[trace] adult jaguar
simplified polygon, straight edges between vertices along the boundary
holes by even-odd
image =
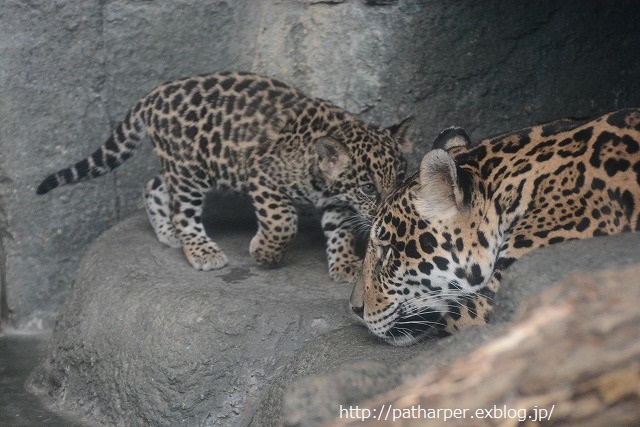
[[[350,305],[374,334],[395,345],[411,344],[424,335],[451,333],[464,326],[484,323],[491,310],[493,297],[498,288],[503,271],[515,260],[536,248],[564,241],[638,230],[640,225],[640,109],[625,109],[589,119],[574,120],[565,119],[489,138],[470,148],[466,132],[459,128],[446,129],[434,142],[434,149],[424,156],[418,173],[407,180],[386,199],[375,215],[362,272],[354,287]]]
[[[227,264],[227,257],[205,231],[201,218],[204,196],[211,189],[227,189],[247,193],[252,199],[258,222],[258,230],[250,244],[250,252],[258,262],[268,265],[278,264],[297,231],[296,203],[308,203],[323,209],[322,225],[327,241],[327,253],[330,276],[337,281],[351,281],[360,268],[361,258],[356,254],[352,223],[354,214],[370,216],[382,198],[388,195],[404,172],[406,164],[402,154],[411,151],[411,141],[408,137],[409,120],[388,128],[380,128],[364,122],[328,101],[308,97],[298,90],[275,79],[248,73],[223,72],[171,81],[157,87],[135,104],[105,143],[90,156],[45,178],[37,189],[37,194],[44,194],[58,186],[104,175],[128,159],[148,134],[160,159],[162,173],[149,181],[145,188],[145,205],[150,221],[159,240],[169,246],[182,248],[187,259],[194,268],[204,270],[220,268]]]

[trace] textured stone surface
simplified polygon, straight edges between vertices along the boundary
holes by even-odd
[[[140,213],[122,222],[101,236],[91,247],[82,260],[71,292],[62,310],[44,361],[34,375],[32,385],[42,393],[51,395],[58,406],[92,418],[104,425],[247,425],[264,385],[305,341],[345,324],[348,319],[347,299],[351,289],[347,284],[334,284],[328,276],[320,230],[314,218],[307,218],[282,268],[271,270],[257,266],[248,254],[249,242],[255,229],[250,209],[233,213],[234,226],[218,215],[213,233],[230,258],[229,268],[211,272],[198,272],[191,268],[180,251],[158,244],[144,214]]]
[[[28,334],[8,334],[0,333],[0,371],[2,375],[0,382],[0,393],[3,397],[0,401],[0,418],[4,425],[9,425],[13,427],[28,427],[45,424],[51,427],[79,427],[73,418],[64,416],[58,413],[53,413],[44,406],[38,397],[31,394],[25,389],[25,383],[34,367],[38,364],[47,342],[50,337],[50,333]]]
[[[500,290],[496,296],[495,309],[491,317],[491,323],[499,323],[511,321],[516,313],[518,306],[514,305],[512,301],[521,301],[547,287],[552,283],[562,280],[571,274],[580,272],[585,273],[594,273],[598,271],[609,270],[614,271],[638,264],[640,260],[640,233],[624,233],[619,235],[582,241],[570,241],[530,253],[510,267],[504,276]]]
[[[376,339],[360,326],[350,325],[316,338],[296,353],[295,357],[272,382],[269,390],[265,394],[251,425],[255,427],[284,425],[305,427],[322,426],[339,416],[341,408],[356,407],[364,402],[403,384],[423,372],[426,367],[437,366],[471,350],[489,338],[497,335],[502,328],[492,327],[465,331],[456,336],[437,340],[427,340],[411,347],[392,347]]]
[[[340,407],[380,408],[367,401],[396,388],[394,397],[404,396],[403,389],[429,369],[444,365],[467,355],[491,339],[499,339],[521,308],[522,302],[531,299],[528,304],[530,311],[537,300],[537,305],[551,304],[549,298],[538,300],[536,295],[551,285],[575,272],[587,273],[608,270],[612,276],[620,269],[640,264],[640,234],[630,233],[584,241],[566,242],[534,252],[511,265],[503,280],[503,285],[496,297],[496,311],[489,325],[470,329],[443,339],[428,340],[411,347],[395,348],[383,344],[367,334],[366,330],[354,325],[323,335],[303,347],[272,384],[264,398],[254,419],[254,426],[284,425],[289,426],[322,426],[340,415]],[[552,346],[540,344],[540,353],[536,357],[552,354],[560,338],[554,338]],[[636,294],[630,294],[632,307],[640,302]],[[613,287],[611,291],[624,295],[624,291]],[[460,407],[448,402],[451,408]],[[520,321],[527,316],[520,314]],[[600,353],[607,348],[599,348]],[[614,305],[610,305],[614,314]]]
[[[439,130],[453,124],[465,126],[473,139],[563,116],[576,116],[640,105],[640,32],[636,30],[640,4],[625,1],[596,3],[569,1],[551,3],[399,0],[395,1],[226,1],[202,2],[194,0],[144,2],[121,0],[37,0],[28,2],[7,0],[0,9],[0,165],[0,262],[7,279],[0,314],[2,321],[20,328],[50,327],[67,293],[82,253],[99,234],[139,207],[142,183],[155,172],[157,163],[147,147],[110,176],[35,198],[34,187],[48,173],[88,155],[107,137],[112,127],[138,98],[161,82],[176,77],[227,69],[243,69],[271,75],[298,86],[313,96],[325,97],[378,124],[389,125],[409,115],[416,116],[417,155],[411,159],[414,166]]]

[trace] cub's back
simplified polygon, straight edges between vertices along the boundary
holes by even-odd
[[[235,72],[221,72],[182,79],[165,83],[157,87],[132,108],[132,115],[139,114],[146,127],[146,132],[152,142],[165,170],[188,170],[199,174],[204,173],[212,178],[216,186],[241,190],[247,177],[246,160],[252,151],[261,144],[273,143],[284,126],[313,105],[327,102],[310,98],[297,89],[272,78],[249,73]]]
[[[226,149],[245,148],[263,142],[270,134],[278,133],[285,124],[299,115],[303,110],[316,101],[306,96],[298,90],[275,79],[248,73],[225,72],[204,75],[168,82],[157,87],[142,100],[137,107],[143,111],[141,115],[148,127],[148,132],[154,143],[162,140],[181,141],[191,144],[194,138],[201,149],[208,148],[208,154],[216,156]]]

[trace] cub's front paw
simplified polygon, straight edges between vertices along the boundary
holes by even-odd
[[[282,260],[284,254],[282,250],[278,249],[274,249],[265,244],[257,234],[252,240],[250,246],[250,253],[253,258],[259,263],[265,266],[270,267],[274,267],[278,265]]]
[[[362,268],[362,262],[363,260],[355,256],[351,256],[346,259],[339,259],[329,265],[329,276],[336,282],[343,282],[354,283]]]
[[[207,271],[224,267],[228,262],[226,255],[222,252],[216,244],[212,242],[206,242],[198,244],[189,244],[183,245],[183,250],[187,259],[192,266],[197,270]]]

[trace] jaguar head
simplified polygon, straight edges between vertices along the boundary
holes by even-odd
[[[477,178],[471,170],[458,166],[449,151],[461,147],[460,141],[452,140],[461,136],[460,132],[449,132],[446,141],[437,141],[436,148],[426,154],[421,162],[420,171],[396,189],[378,209],[372,224],[363,269],[355,285],[351,299],[352,309],[375,335],[394,345],[414,344],[421,336],[451,333],[460,326],[482,322],[483,308],[478,306],[478,296],[491,277],[493,257],[488,243],[478,238],[478,231],[482,226],[477,207],[482,203],[477,188]]]
[[[319,168],[324,177],[332,197],[332,201],[349,205],[360,215],[370,218],[382,201],[404,177],[406,170],[406,160],[404,155],[412,151],[412,141],[408,136],[412,119],[407,119],[402,122],[388,128],[377,128],[360,121],[352,122],[345,122],[326,136],[320,138],[315,142]]]

